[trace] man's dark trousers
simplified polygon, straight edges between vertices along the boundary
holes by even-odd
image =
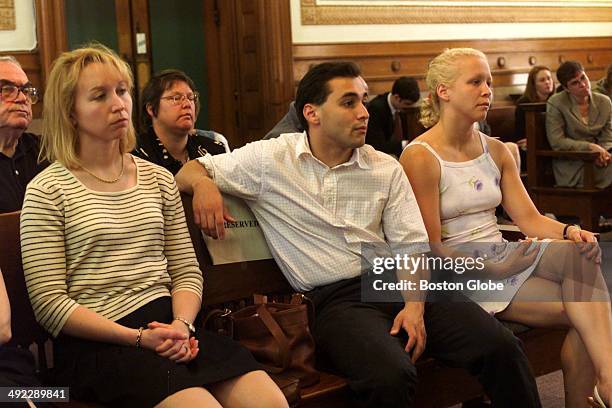
[[[341,281],[315,289],[307,294],[315,304],[316,318],[313,332],[319,353],[347,380],[356,400],[365,407],[413,407],[417,381],[416,369],[405,349],[407,335],[393,337],[389,334],[394,318],[403,307],[403,303],[365,303],[361,301],[361,287],[360,278]],[[536,383],[520,342],[510,331],[476,304],[465,298],[463,302],[456,302],[456,295],[453,302],[426,302],[424,317],[427,336],[426,353],[450,366],[464,368],[478,379],[495,407],[541,407]]]

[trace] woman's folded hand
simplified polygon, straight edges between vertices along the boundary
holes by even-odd
[[[148,324],[148,329],[153,331],[166,330],[172,332],[180,333],[181,337],[176,337],[172,336],[164,338],[160,337],[160,342],[153,350],[161,356],[169,359],[178,363],[187,362],[193,360],[199,351],[198,345],[198,340],[193,337],[189,338],[189,330],[182,322],[175,320],[171,324],[167,324],[154,321]]]

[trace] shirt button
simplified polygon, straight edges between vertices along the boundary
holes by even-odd
[[[19,175],[19,171],[17,170],[15,170],[15,174],[18,175]]]
[[[163,156],[164,159],[168,159],[168,156],[166,155]]]
[[[167,151],[165,148],[163,149],[162,150],[163,153],[167,153]]]

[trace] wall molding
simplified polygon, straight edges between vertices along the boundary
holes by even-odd
[[[330,60],[353,60],[361,66],[364,78],[369,84],[371,93],[375,94],[388,91],[396,78],[405,75],[418,78],[422,91],[426,89],[423,82],[429,61],[446,48],[469,47],[480,49],[487,55],[494,79],[494,88],[508,88],[508,93],[525,86],[527,74],[533,65],[546,65],[555,70],[563,60],[578,60],[583,64],[591,79],[599,79],[608,63],[612,63],[612,50],[609,46],[612,41],[612,37],[590,37],[586,38],[552,38],[513,40],[475,40],[362,43],[322,44],[293,44],[293,69],[295,84],[299,81],[312,64]]]
[[[401,1],[384,5],[377,6],[360,4],[336,5],[326,5],[316,0],[301,0],[301,25],[342,25],[365,24],[410,24],[437,23],[441,24],[464,23],[522,23],[545,22],[610,22],[612,14],[612,7],[601,6],[597,7],[587,6],[588,1],[582,6],[567,6],[551,5],[539,5],[547,2],[537,1],[531,1],[538,6],[521,6],[517,5],[509,6],[488,6],[480,4],[472,6],[459,5],[455,6],[441,6],[403,5]],[[466,3],[484,3],[472,1]],[[453,3],[448,1],[444,3]]]

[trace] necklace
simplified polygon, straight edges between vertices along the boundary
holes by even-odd
[[[186,147],[183,160],[181,160],[181,163],[184,164],[188,162],[190,158],[189,157],[189,153]]]
[[[86,168],[82,166],[81,167],[84,171],[93,177],[97,180],[108,184],[112,184],[118,182],[121,178],[124,172],[124,162],[123,153],[121,156],[121,169],[119,175],[114,179],[110,180],[102,178],[96,175]]]

